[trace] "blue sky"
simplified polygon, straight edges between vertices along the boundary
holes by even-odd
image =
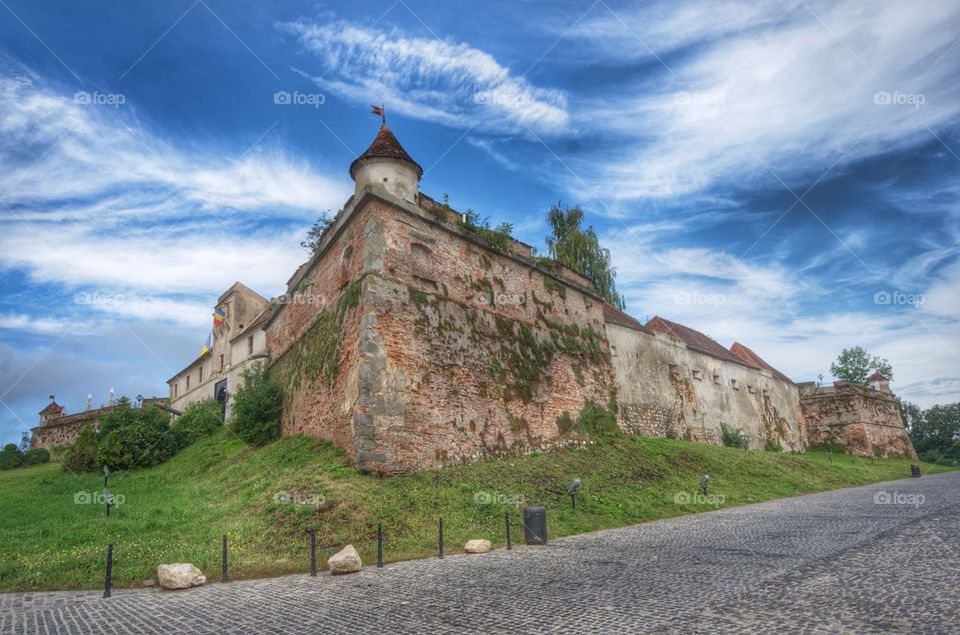
[[[367,104],[385,102],[392,129],[425,171],[422,191],[515,225],[518,238],[543,247],[544,215],[553,202],[580,203],[610,249],[630,313],[643,320],[657,314],[704,331],[726,346],[740,340],[799,382],[816,378],[844,346],[861,345],[893,362],[896,392],[923,405],[960,400],[960,128],[960,4],[943,1],[866,3],[845,0],[784,2],[418,2],[407,0],[337,3],[194,0],[142,3],[0,0],[0,441],[16,440],[53,393],[71,411],[81,410],[89,392],[102,404],[111,385],[121,394],[165,394],[165,380],[199,353],[217,295],[238,279],[268,297],[277,294],[305,255],[297,243],[320,212],[339,209],[352,189],[346,166],[372,140],[378,124]]]

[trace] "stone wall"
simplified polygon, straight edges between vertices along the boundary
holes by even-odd
[[[542,269],[518,248],[496,251],[439,211],[430,213],[383,192],[366,191],[353,209],[346,210],[325,239],[324,247],[295,285],[310,289],[317,302],[295,303],[296,293],[266,326],[272,369],[287,391],[282,427],[284,434],[301,432],[330,440],[347,449],[360,468],[384,474],[459,463],[492,454],[516,453],[584,441],[574,430],[562,429],[560,421],[575,419],[588,400],[606,408],[615,392],[600,302],[577,273]],[[335,350],[337,356],[302,360],[318,349]]]
[[[752,448],[764,448],[768,440],[777,443],[785,450],[803,451],[806,444],[797,386],[774,376],[768,371],[716,358],[691,349],[682,342],[665,334],[634,329],[607,322],[607,336],[613,351],[613,362],[618,388],[621,427],[627,432],[658,437],[668,436],[718,444],[722,443],[721,424],[740,429],[746,434]]]
[[[43,448],[48,450],[72,444],[85,426],[91,425],[96,429],[99,424],[99,416],[111,412],[114,408],[109,406],[91,411],[87,411],[61,417],[52,420],[31,430],[31,448]]]
[[[835,382],[834,386],[817,388],[813,383],[800,384],[801,403],[807,424],[810,445],[837,444],[845,447],[846,451],[856,455],[873,457],[900,456],[916,459],[917,455],[902,422],[899,404],[892,393],[861,387],[845,382]]]

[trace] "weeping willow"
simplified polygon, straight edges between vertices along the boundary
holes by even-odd
[[[546,240],[550,256],[553,260],[582,274],[594,283],[600,295],[610,304],[618,309],[625,309],[624,297],[616,290],[615,283],[616,272],[610,265],[610,252],[600,246],[598,238],[592,226],[582,229],[584,214],[580,206],[566,207],[559,203],[551,208],[548,215],[548,221],[553,233]]]

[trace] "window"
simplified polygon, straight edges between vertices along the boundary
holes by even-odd
[[[748,385],[748,393],[751,394],[755,394],[756,390],[756,388],[752,385]]]
[[[224,368],[224,355],[222,354],[221,353],[219,358],[220,362],[220,370],[222,371]]]
[[[669,363],[671,364],[668,364],[668,371],[671,377],[678,377],[678,373],[677,366],[676,364]]]
[[[190,377],[189,373],[186,377],[186,389],[189,390],[190,388]]]
[[[198,380],[201,384],[203,381],[203,368],[202,364],[199,368],[198,373],[199,375]]]
[[[350,267],[353,254],[353,250],[352,246],[348,246],[343,253],[340,266],[339,279],[339,287],[342,288],[346,286],[350,280]]]
[[[702,371],[699,369],[693,369],[692,372],[693,377],[695,380],[702,381]]]
[[[178,394],[178,384],[175,383],[173,387],[173,397],[176,398],[177,398]]]
[[[254,351],[254,336],[252,335],[247,337],[247,345],[248,355],[253,355]]]
[[[713,383],[716,385],[720,385],[721,381],[720,379],[720,375],[718,372],[714,371],[713,376]]]
[[[740,390],[739,386],[738,385],[738,381],[735,379],[731,379],[731,385],[734,390]]]
[[[417,277],[429,280],[433,280],[433,260],[432,251],[426,246],[420,243],[413,242],[410,249],[413,275]]]

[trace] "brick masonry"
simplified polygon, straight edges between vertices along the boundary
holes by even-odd
[[[916,452],[903,425],[899,404],[893,393],[872,388],[863,388],[844,382],[837,382],[831,387],[816,387],[813,383],[800,384],[801,403],[807,424],[810,445],[839,444],[852,454],[871,457],[902,456],[917,460]]]

